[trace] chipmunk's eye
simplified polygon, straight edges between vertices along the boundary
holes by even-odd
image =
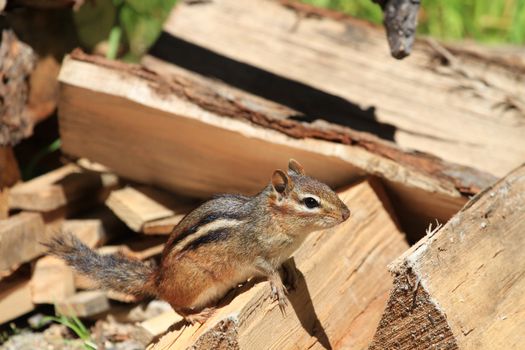
[[[303,199],[303,204],[304,202],[305,206],[311,209],[320,206],[320,204],[315,198],[309,197],[307,197]]]

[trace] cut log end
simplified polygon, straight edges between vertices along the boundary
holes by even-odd
[[[428,349],[458,349],[454,336],[447,322],[446,316],[429,294],[418,276],[409,268],[398,272],[394,278],[392,291],[384,313],[373,340],[368,350],[393,349],[419,350]]]

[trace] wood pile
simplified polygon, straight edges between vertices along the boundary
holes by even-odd
[[[334,187],[353,214],[343,225],[310,235],[292,258],[301,275],[296,289],[290,292],[287,313],[283,315],[271,298],[268,282],[252,279],[227,295],[211,318],[203,325],[187,326],[175,312],[167,312],[137,325],[136,337],[151,349],[368,349],[470,349],[519,348],[524,328],[520,308],[525,305],[525,286],[521,256],[525,243],[521,234],[525,217],[525,166],[513,171],[525,160],[525,110],[524,89],[525,67],[471,51],[427,41],[416,41],[411,57],[401,62],[390,59],[383,30],[360,21],[285,0],[219,0],[205,3],[183,2],[174,9],[160,38],[140,66],[111,61],[75,50],[63,61],[60,76],[59,124],[63,151],[72,160],[62,167],[24,183],[13,169],[11,149],[0,150],[2,190],[0,198],[0,323],[8,322],[35,309],[39,304],[53,304],[59,313],[91,318],[116,309],[115,305],[140,301],[118,291],[104,291],[57,259],[45,255],[45,247],[40,244],[61,230],[73,233],[89,246],[105,253],[117,252],[142,260],[158,259],[170,231],[192,208],[217,193],[233,192],[251,195],[266,186],[274,169],[284,167],[290,157],[302,162],[308,174]]]

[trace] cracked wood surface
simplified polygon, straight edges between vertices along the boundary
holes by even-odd
[[[369,182],[365,181],[341,192],[340,196],[352,211],[352,216],[347,222],[335,228],[311,234],[294,255],[294,260],[300,273],[297,289],[289,294],[289,303],[286,314],[282,315],[276,304],[271,300],[269,282],[263,282],[242,287],[236,297],[226,305],[221,307],[204,325],[181,328],[181,324],[175,324],[172,330],[150,345],[149,350],[167,349],[169,345],[180,350],[193,346],[198,349],[205,349],[207,344],[217,344],[217,340],[226,339],[224,343],[244,349],[339,349],[343,348],[366,349],[385,305],[388,289],[391,282],[386,265],[409,247],[382,202],[389,199],[379,197]],[[165,329],[172,325],[164,324]]]
[[[408,215],[399,217],[406,223],[413,225],[413,217],[420,218],[424,225],[435,218],[446,222],[466,201],[466,195],[476,193],[493,181],[493,176],[468,168],[448,163],[430,155],[404,151],[390,143],[368,134],[326,123],[309,124],[290,118],[297,113],[288,108],[205,78],[165,71],[159,74],[145,68],[102,59],[77,51],[65,60],[60,76],[61,92],[59,111],[61,137],[64,151],[73,156],[90,158],[107,166],[120,175],[144,183],[166,188],[184,195],[207,198],[215,193],[234,192],[253,194],[268,183],[268,174],[292,157],[301,161],[310,174],[334,187],[345,185],[367,174],[374,174],[384,180],[395,201],[395,206]],[[422,232],[424,227],[420,227],[413,232]]]
[[[426,349],[432,346],[445,349],[519,349],[523,347],[525,328],[525,277],[525,262],[523,255],[525,244],[525,169],[523,165],[475,197],[438,232],[429,234],[391,265],[395,280],[390,299],[375,337],[372,349],[394,348],[399,349]]]
[[[222,80],[247,91],[278,101],[305,114],[306,120],[333,119],[356,129],[363,128],[394,141],[401,147],[432,153],[449,161],[487,171],[499,177],[521,164],[525,156],[525,101],[524,66],[519,64],[501,64],[482,54],[476,57],[457,49],[447,49],[421,40],[416,42],[411,56],[400,62],[389,57],[384,31],[373,25],[342,15],[338,16],[302,4],[299,12],[290,9],[289,3],[275,0],[218,0],[197,5],[182,2],[173,10],[160,39],[150,54],[206,76]]]

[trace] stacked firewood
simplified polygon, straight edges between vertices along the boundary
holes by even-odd
[[[525,303],[523,248],[525,168],[517,168],[525,158],[523,66],[430,41],[416,42],[411,58],[400,63],[389,58],[381,30],[356,20],[305,6],[290,6],[288,1],[223,0],[195,5],[185,2],[175,8],[159,41],[140,65],[130,65],[74,51],[63,62],[60,74],[59,124],[63,151],[72,161],[62,167],[27,182],[8,186],[0,198],[5,218],[0,221],[0,324],[20,316],[43,304],[54,304],[58,312],[89,316],[111,311],[112,300],[131,304],[138,300],[117,291],[104,291],[59,260],[45,255],[44,241],[63,230],[104,253],[119,252],[141,260],[157,260],[169,234],[186,213],[214,194],[228,192],[254,194],[266,185],[274,168],[285,167],[289,157],[301,161],[308,173],[334,187],[353,213],[350,219],[338,227],[312,234],[293,257],[300,274],[298,287],[288,295],[291,306],[284,316],[273,301],[266,281],[249,281],[230,294],[204,326],[186,326],[173,311],[141,323],[142,337],[154,349],[173,347],[262,349],[323,348],[379,349],[476,348],[519,348],[524,316],[517,312]]]

